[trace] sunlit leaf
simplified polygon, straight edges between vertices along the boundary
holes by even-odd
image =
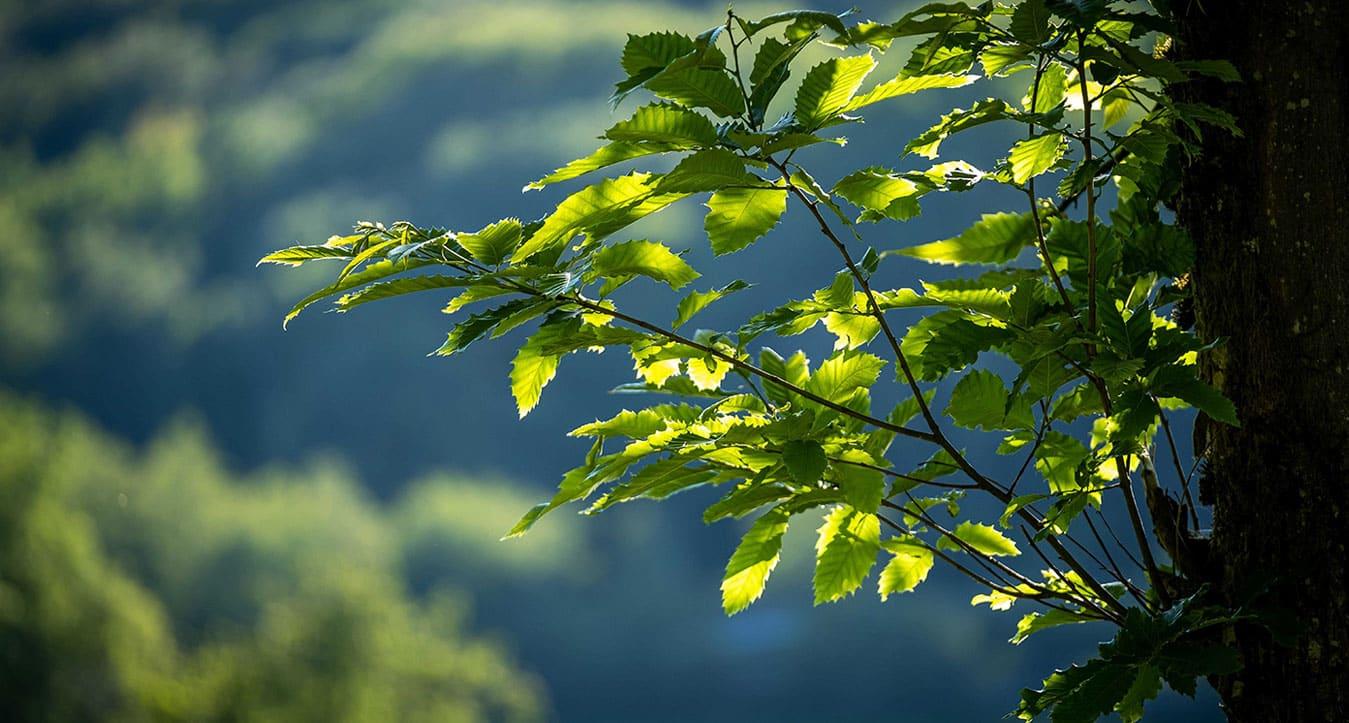
[[[786,208],[786,190],[781,188],[727,188],[714,193],[707,204],[709,210],[704,223],[713,252],[719,255],[741,250],[760,238],[777,224]]]
[[[806,75],[797,93],[795,104],[795,115],[797,122],[807,128],[816,128],[830,120],[846,108],[863,81],[876,65],[876,60],[869,55],[829,59],[811,69]]]
[[[496,265],[507,259],[520,242],[522,235],[522,224],[518,219],[508,218],[490,225],[472,234],[460,234],[455,237],[456,242],[468,250],[475,260],[488,265]]]
[[[601,276],[610,277],[632,275],[641,275],[663,282],[676,289],[701,276],[690,265],[662,244],[648,241],[629,241],[604,247],[592,259],[592,269]]]
[[[876,515],[861,513],[845,505],[835,508],[828,516],[819,531],[817,543],[817,558],[814,579],[815,605],[842,599],[858,589],[875,563],[879,549],[879,521]]]
[[[1063,156],[1067,147],[1066,138],[1059,134],[1051,132],[1019,142],[1012,146],[1010,157],[1013,182],[1020,186],[1029,180],[1053,168]]]
[[[1033,221],[1029,213],[1003,213],[983,214],[979,221],[956,237],[914,247],[898,250],[900,254],[937,263],[956,265],[973,263],[986,264],[997,264],[1009,262],[1017,257],[1023,249],[1035,240]]]
[[[930,550],[918,543],[896,540],[883,543],[883,548],[893,556],[881,572],[878,585],[880,597],[884,601],[894,594],[910,592],[926,579],[934,563],[934,556]]]
[[[787,529],[789,516],[777,509],[766,513],[756,521],[742,539],[728,562],[721,585],[723,608],[727,615],[733,615],[743,610],[760,597],[769,576],[779,562],[783,536]]]

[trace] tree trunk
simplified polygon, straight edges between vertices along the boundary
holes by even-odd
[[[1275,574],[1274,598],[1295,613],[1304,627],[1295,646],[1281,647],[1259,628],[1238,628],[1235,641],[1245,661],[1242,672],[1216,682],[1229,719],[1241,723],[1349,721],[1349,580],[1346,576],[1346,543],[1349,533],[1349,261],[1349,0],[1176,0],[1184,9],[1175,53],[1184,58],[1224,58],[1237,65],[1243,83],[1201,82],[1186,87],[1184,95],[1232,112],[1246,135],[1236,139],[1213,129],[1204,133],[1205,157],[1185,171],[1178,217],[1195,239],[1197,256],[1193,279],[1198,330],[1204,339],[1226,338],[1226,344],[1201,361],[1205,376],[1237,404],[1242,428],[1205,425],[1209,451],[1208,496],[1214,506],[1214,547],[1224,571],[1219,585],[1233,598],[1255,575]]]

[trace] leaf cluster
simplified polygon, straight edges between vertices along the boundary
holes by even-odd
[[[1194,625],[1159,581],[1165,570],[1143,525],[1134,476],[1141,473],[1148,499],[1161,494],[1154,459],[1167,412],[1191,405],[1218,422],[1237,424],[1234,406],[1196,374],[1197,356],[1211,348],[1168,317],[1184,299],[1194,248],[1186,231],[1168,222],[1179,167],[1199,150],[1206,128],[1238,133],[1231,118],[1214,108],[1175,102],[1167,90],[1200,75],[1236,80],[1226,62],[1180,63],[1157,54],[1170,30],[1167,19],[1106,0],[1026,0],[1016,5],[932,3],[888,23],[804,10],[750,20],[729,12],[726,22],[694,37],[666,31],[628,37],[612,102],[648,99],[604,133],[604,145],[525,186],[534,191],[661,155],[677,158],[669,172],[631,171],[584,184],[538,221],[504,219],[472,232],[365,223],[325,244],[280,250],[262,261],[294,265],[335,258],[345,264],[334,283],[302,300],[287,317],[332,296],[338,310],[411,292],[453,290],[446,313],[483,305],[457,323],[434,354],[452,356],[476,341],[531,326],[510,368],[510,386],[522,417],[535,408],[566,355],[621,347],[632,359],[635,378],[617,390],[655,396],[654,401],[572,430],[593,443],[582,463],[564,476],[554,497],[530,510],[509,534],[522,534],[549,512],[575,503],[591,514],[636,499],[659,500],[697,487],[716,490],[703,519],[754,518],[726,567],[722,606],[733,615],[758,599],[779,560],[785,531],[797,516],[820,513],[814,582],[816,604],[851,596],[881,562],[876,588],[882,598],[913,590],[941,560],[983,588],[972,602],[1004,611],[1019,601],[1039,608],[1021,618],[1014,641],[1064,623],[1107,621],[1122,631],[1098,661],[1057,674],[1045,692],[1027,695],[1021,713],[1055,709],[1055,720],[1139,710],[1161,680],[1184,687],[1172,654]],[[624,312],[616,291],[635,283],[681,291],[701,277],[682,255],[660,241],[633,237],[628,228],[646,216],[695,197],[706,205],[704,230],[713,255],[737,253],[770,234],[794,203],[839,255],[842,268],[815,290],[747,318],[737,328],[683,330],[701,310],[749,286],[745,281],[684,292],[666,324]],[[951,111],[899,149],[894,167],[870,166],[822,184],[797,159],[802,149],[845,142],[837,133],[875,103],[979,83],[997,95]],[[878,249],[864,245],[867,224],[901,223],[921,214],[925,196],[1003,186],[1022,202],[990,211],[958,234],[912,246]],[[1025,137],[987,160],[942,159],[944,142],[994,124],[1019,126]],[[1014,479],[995,479],[979,471],[948,435],[950,426],[983,432],[996,452],[1024,458]],[[884,288],[880,267],[903,258],[973,269],[969,274],[906,288]],[[819,361],[763,344],[822,330],[834,339],[834,352]],[[1134,548],[1101,535],[1107,498],[1128,509]],[[993,499],[1005,509],[998,520],[969,515],[960,504],[971,493]],[[908,53],[896,77],[872,81],[879,53]],[[841,52],[808,68],[797,67],[805,48],[822,43]],[[873,409],[878,385],[895,385],[904,400],[890,410]],[[925,456],[891,452],[897,437],[928,446]],[[1172,444],[1178,489],[1188,498],[1186,467]],[[1189,535],[1189,516],[1153,523]],[[1003,358],[1006,377],[977,365],[990,356]],[[896,309],[920,314],[905,330],[892,321]],[[778,98],[793,73],[801,77],[793,98]],[[1103,215],[1097,204],[1109,187],[1117,202]]]

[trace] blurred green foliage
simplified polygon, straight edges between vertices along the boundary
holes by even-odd
[[[34,365],[97,322],[128,330],[153,329],[185,343],[213,330],[264,316],[257,281],[245,278],[249,261],[277,240],[257,233],[256,223],[276,205],[283,218],[292,202],[312,212],[346,198],[338,177],[366,175],[373,156],[342,140],[381,126],[400,132],[425,102],[414,89],[431,73],[472,82],[484,66],[507,64],[512,75],[545,85],[558,58],[579,55],[608,56],[630,28],[653,22],[690,26],[707,17],[700,10],[659,3],[587,2],[585,24],[571,23],[574,7],[548,0],[509,3],[351,0],[223,5],[209,0],[126,2],[115,0],[59,1],[0,5],[0,167],[0,223],[12,231],[0,236],[0,339],[0,363]],[[475,169],[487,160],[473,151],[482,131],[511,130],[521,152],[547,155],[568,125],[521,124],[486,118],[425,131],[426,168],[399,171],[436,176]],[[562,101],[549,118],[566,118],[574,106]],[[307,174],[321,167],[323,180]]]
[[[455,545],[486,547],[481,528],[502,523],[521,502],[520,495],[501,488],[440,479],[416,485],[403,502],[388,510],[365,498],[352,478],[331,462],[300,471],[273,469],[243,479],[228,472],[197,425],[180,422],[139,452],[105,434],[74,412],[54,412],[4,391],[0,394],[0,582],[0,699],[21,720],[399,720],[456,721],[540,719],[547,707],[539,681],[519,669],[497,643],[464,633],[465,604],[441,587],[410,595],[403,560],[425,565],[424,559],[474,559],[499,574],[574,560],[577,543],[556,526],[551,545],[448,556]],[[465,496],[480,499],[471,519],[446,502]]]

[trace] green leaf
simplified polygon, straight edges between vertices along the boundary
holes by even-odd
[[[731,370],[731,365],[725,361],[711,357],[695,357],[687,360],[686,369],[689,378],[699,390],[707,391],[717,389],[726,376]]]
[[[981,553],[992,556],[1015,556],[1020,554],[1020,550],[1013,541],[1005,536],[990,525],[966,521],[959,524],[952,532],[954,536]]]
[[[661,148],[675,148],[686,149],[713,146],[717,143],[717,132],[711,121],[698,112],[667,103],[655,103],[638,108],[630,118],[616,124],[605,133],[605,137],[614,141],[652,143],[661,144]]]
[[[1016,714],[1024,720],[1030,721],[1040,712],[1053,708],[1051,719],[1053,723],[1095,723],[1101,717],[1109,714],[1128,692],[1136,676],[1134,666],[1093,659],[1084,666],[1073,666],[1065,670],[1057,671],[1044,680],[1044,689],[1038,691],[1022,690],[1022,702]]]
[[[1050,13],[1044,0],[1025,0],[1018,5],[1013,13],[1009,28],[1013,36],[1019,40],[1031,45],[1039,45],[1050,38]]]
[[[727,615],[733,615],[745,609],[761,596],[769,576],[779,561],[783,537],[788,527],[789,515],[780,510],[772,510],[757,519],[742,539],[728,562],[721,585],[723,608]]]
[[[1152,391],[1156,396],[1178,398],[1199,409],[1212,418],[1234,427],[1240,426],[1235,405],[1220,392],[1211,386],[1197,378],[1193,367],[1178,365],[1170,365],[1158,370],[1152,379]]]
[[[740,21],[740,26],[747,37],[752,36],[764,29],[782,23],[791,23],[786,35],[793,39],[808,36],[821,27],[828,27],[841,35],[846,34],[847,30],[841,18],[848,13],[836,14],[820,11],[794,10],[771,14],[757,21]]]
[[[798,90],[795,102],[795,120],[805,128],[814,129],[823,125],[845,109],[866,77],[876,67],[876,60],[869,55],[830,59],[819,64],[808,72]]]
[[[746,172],[744,159],[731,152],[723,149],[707,149],[696,153],[684,159],[662,178],[657,187],[661,192],[676,192],[693,193],[713,191],[732,185],[763,185],[762,181],[752,174]]]
[[[986,370],[974,370],[965,375],[953,390],[945,412],[957,426],[972,429],[994,430],[1012,428],[1028,428],[1034,425],[1028,406],[1023,405],[1008,413],[1008,392],[1001,378],[994,373]]]
[[[615,220],[627,220],[641,203],[652,197],[654,190],[650,184],[651,174],[636,173],[602,181],[577,192],[560,203],[539,229],[514,251],[510,260],[518,264],[543,250],[565,242],[580,232],[611,226]]]
[[[875,515],[858,512],[849,506],[844,505],[836,508],[828,515],[819,532],[817,543],[817,558],[813,584],[816,605],[838,600],[851,594],[859,588],[874,564],[879,550],[879,520]]]
[[[524,418],[538,403],[543,389],[554,377],[561,358],[565,353],[547,348],[556,345],[566,346],[568,337],[576,333],[579,326],[578,319],[546,323],[533,334],[518,351],[513,361],[510,373],[511,389],[515,398],[520,418]]]
[[[733,293],[749,288],[750,285],[743,281],[737,280],[719,289],[715,289],[703,292],[694,291],[685,296],[679,303],[676,310],[676,317],[671,328],[676,329],[686,323],[695,315],[713,303]]]
[[[1091,619],[1065,610],[1051,609],[1044,612],[1032,612],[1021,618],[1017,625],[1016,632],[1009,642],[1015,645],[1019,645],[1031,635],[1042,630],[1065,625],[1087,622]]]
[[[506,535],[503,539],[515,538],[523,535],[546,514],[566,504],[586,498],[601,484],[591,478],[599,460],[602,447],[601,440],[596,440],[586,457],[583,464],[567,472],[560,483],[557,491],[549,502],[537,505],[529,510]]]
[[[789,76],[789,64],[803,48],[809,44],[807,39],[786,44],[772,37],[764,40],[756,54],[750,76],[752,90],[750,99],[751,113],[756,122],[761,122],[769,105]]]
[[[663,282],[676,289],[680,288],[701,275],[663,244],[642,240],[634,240],[604,247],[592,257],[592,268],[598,275],[608,278],[641,275]]]
[[[860,511],[874,514],[879,508],[885,493],[885,479],[882,472],[860,464],[874,465],[876,461],[870,454],[857,449],[845,449],[839,452],[839,459],[831,466],[829,478],[843,492],[844,498],[851,506]]]
[[[1116,709],[1124,723],[1137,723],[1143,719],[1144,713],[1144,703],[1155,698],[1160,694],[1162,687],[1162,680],[1158,669],[1151,665],[1143,665],[1138,668],[1137,676],[1124,697],[1117,705]]]
[[[805,384],[809,377],[809,362],[804,352],[798,351],[788,358],[784,359],[771,348],[765,347],[760,352],[760,368],[783,379],[794,386],[799,387]],[[785,404],[791,401],[794,394],[773,383],[767,383],[765,387],[765,393],[775,404]]]
[[[724,70],[691,67],[665,70],[647,82],[646,87],[658,96],[691,107],[704,107],[721,117],[734,117],[745,113],[744,99],[736,82]]]
[[[488,265],[497,265],[509,257],[521,240],[523,227],[518,218],[508,218],[489,225],[474,233],[457,235],[455,240],[469,252],[475,260]]]
[[[856,349],[870,342],[880,331],[880,322],[874,317],[868,314],[854,313],[830,312],[824,318],[824,324],[827,330],[838,338],[834,348],[843,349]]]
[[[1090,452],[1080,440],[1060,432],[1051,430],[1045,434],[1041,444],[1036,451],[1036,469],[1045,477],[1051,491],[1057,493],[1070,492],[1079,487],[1076,475],[1077,467],[1090,456]]]
[[[1066,85],[1068,81],[1067,71],[1063,66],[1056,63],[1050,63],[1039,76],[1038,85],[1029,89],[1022,101],[1023,108],[1034,113],[1048,114],[1060,105],[1064,100],[1068,90]]]
[[[917,76],[938,74],[963,73],[969,70],[976,59],[976,46],[971,48],[966,36],[958,36],[942,32],[917,45],[902,70],[903,75],[918,77]]]
[[[1044,173],[1052,168],[1063,156],[1067,148],[1066,138],[1060,134],[1051,132],[1013,144],[1010,154],[1010,159],[1013,183],[1023,186],[1028,180]]]
[[[1226,60],[1183,60],[1174,62],[1175,67],[1185,72],[1217,78],[1226,82],[1241,82],[1240,74],[1232,63]]]
[[[449,333],[447,339],[432,355],[441,356],[449,356],[466,348],[475,341],[492,331],[500,324],[529,310],[546,309],[550,302],[530,298],[514,300],[484,312],[474,314],[454,327]]]
[[[430,264],[432,262],[409,258],[395,261],[387,259],[369,264],[360,270],[346,275],[332,285],[313,292],[296,303],[283,319],[283,328],[307,307],[320,300],[390,276]]]
[[[257,262],[258,265],[269,263],[297,267],[307,261],[321,259],[349,259],[353,256],[353,252],[350,248],[343,246],[317,245],[301,245],[278,250],[263,257]]]
[[[709,210],[704,223],[714,254],[721,255],[743,249],[764,235],[777,224],[786,208],[786,190],[780,187],[767,188],[725,188],[713,194],[707,204]]]
[[[831,401],[841,403],[847,401],[856,390],[869,387],[875,384],[885,364],[883,360],[871,354],[844,351],[836,354],[825,360],[805,384],[806,390]]]
[[[878,585],[880,597],[884,601],[893,594],[910,592],[926,579],[934,563],[933,553],[927,548],[915,543],[898,540],[891,540],[884,543],[883,547],[894,555],[881,572]]]
[[[615,486],[586,510],[586,514],[593,514],[609,508],[617,504],[637,499],[660,500],[707,483],[716,477],[717,471],[710,467],[695,467],[687,466],[690,460],[682,457],[672,457],[657,461],[644,467],[625,482]]]
[[[573,179],[597,170],[640,157],[664,153],[689,147],[686,141],[678,143],[652,143],[621,141],[615,141],[600,148],[590,155],[570,162],[547,175],[525,186],[523,190],[537,190],[553,184]]]
[[[1013,44],[1009,45],[989,45],[979,54],[979,59],[984,68],[985,75],[992,77],[998,77],[1007,75],[1030,68],[1029,60],[1031,56],[1031,51],[1023,45]]]
[[[775,38],[767,38],[763,42],[756,53],[753,63],[750,76],[751,84],[757,88],[760,84],[778,74],[780,68],[787,64],[805,47],[805,43],[785,43]]]
[[[775,484],[759,484],[751,480],[738,486],[719,501],[710,506],[704,511],[703,519],[706,524],[730,517],[742,517],[768,504],[778,502],[792,495],[791,489]],[[765,476],[770,468],[766,468],[760,474]]]
[[[474,277],[435,275],[409,277],[374,283],[340,297],[334,304],[338,312],[345,312],[357,306],[374,301],[421,291],[469,286],[479,282]]]
[[[664,430],[671,421],[682,422],[694,422],[702,410],[692,405],[680,404],[676,405],[659,405],[635,411],[624,410],[608,420],[594,422],[575,428],[567,436],[600,437],[627,437],[633,439],[641,439]]]
[[[943,264],[959,265],[971,263],[988,264],[1003,264],[1015,259],[1026,246],[1034,241],[1033,219],[1029,213],[1001,213],[983,214],[980,220],[957,237],[900,250],[903,255]]]
[[[639,35],[630,34],[622,52],[621,66],[629,76],[637,76],[651,69],[663,69],[677,59],[695,51],[696,47],[694,40],[685,35],[668,31]]]
[[[920,211],[916,199],[927,190],[912,180],[889,173],[881,169],[865,169],[846,176],[835,185],[833,192],[854,205],[872,213],[864,213],[858,220],[873,221],[886,218],[902,221],[915,217]]]
[[[848,113],[881,101],[930,89],[948,89],[968,86],[977,80],[979,76],[962,74],[940,74],[936,75],[909,76],[900,75],[875,87],[867,92],[855,97],[845,105],[841,112]]]
[[[946,374],[974,363],[981,352],[1006,342],[1014,334],[1006,329],[972,323],[957,312],[948,311],[931,315],[912,325],[901,342],[901,349],[908,358],[912,370],[921,380],[934,381],[943,378]]]
[[[782,459],[789,472],[798,483],[808,486],[815,486],[823,479],[823,475],[828,463],[824,450],[819,443],[809,440],[790,440],[782,446]]]
[[[979,102],[969,109],[956,109],[941,118],[939,122],[907,144],[903,153],[915,153],[930,159],[937,157],[941,143],[954,134],[987,123],[1014,117],[1014,111],[1006,102],[990,98]]]

